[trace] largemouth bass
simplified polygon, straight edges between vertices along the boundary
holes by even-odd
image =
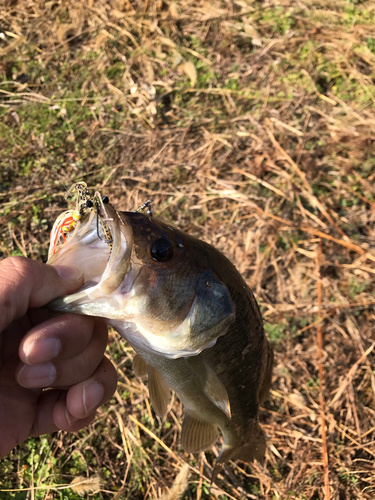
[[[150,398],[156,413],[161,417],[165,414],[169,401],[171,387],[185,406],[181,440],[185,452],[205,451],[214,445],[221,430],[224,440],[218,463],[233,459],[264,461],[265,437],[258,420],[259,406],[267,397],[272,377],[273,351],[264,334],[261,315],[254,296],[232,263],[220,252],[210,245],[144,213],[118,212],[108,203],[102,203],[99,193],[96,193],[96,211],[91,201],[86,204],[91,210],[83,211],[62,241],[56,245],[56,229],[53,233],[49,264],[72,265],[81,269],[85,277],[85,285],[76,293],[53,301],[49,306],[55,310],[102,317],[126,339],[137,353],[134,362],[136,375],[148,374]]]

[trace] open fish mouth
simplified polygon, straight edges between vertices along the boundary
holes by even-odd
[[[84,286],[77,292],[71,295],[57,299],[49,305],[55,310],[68,310],[72,312],[77,308],[77,312],[92,315],[85,305],[109,295],[120,286],[129,267],[132,244],[132,232],[129,226],[120,218],[118,213],[108,202],[108,197],[101,197],[100,193],[96,192],[93,198],[90,197],[84,183],[74,185],[72,189],[78,192],[77,206],[75,210],[69,210],[62,213],[57,219],[51,232],[48,264],[73,266],[78,268],[84,273]]]

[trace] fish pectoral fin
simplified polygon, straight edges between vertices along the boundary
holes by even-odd
[[[170,390],[168,386],[159,372],[152,367],[148,367],[148,379],[149,391],[150,399],[154,409],[155,413],[161,418],[163,418],[167,410],[168,405],[170,400]]]
[[[134,372],[137,377],[142,377],[148,374],[148,366],[141,356],[140,355],[136,354],[133,360],[133,368]]]
[[[215,443],[218,437],[218,431],[215,425],[197,418],[188,412],[187,412],[183,421],[181,443],[185,452],[190,453],[203,451],[212,447]]]
[[[216,407],[218,407],[230,420],[231,414],[229,398],[225,387],[211,367],[199,356],[195,356],[193,357],[185,358],[185,362],[189,367],[198,381],[204,393]]]

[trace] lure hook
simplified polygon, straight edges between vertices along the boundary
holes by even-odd
[[[133,211],[134,213],[139,212],[147,208],[146,214],[150,216],[154,215],[151,207],[152,199],[150,199],[145,202],[145,203],[138,207],[139,208]]]
[[[96,216],[97,214],[96,221],[97,235],[100,240],[108,244],[112,243],[113,242],[113,238],[108,239],[110,240],[104,239],[100,236],[99,229],[99,207],[97,204],[96,209]]]

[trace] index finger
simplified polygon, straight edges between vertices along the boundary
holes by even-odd
[[[14,320],[19,318],[24,315],[29,308],[34,308],[43,306],[52,300],[60,296],[72,293],[78,289],[83,283],[83,273],[76,268],[72,268],[67,266],[55,266],[55,267],[22,257],[9,257],[0,262],[0,333]]]

